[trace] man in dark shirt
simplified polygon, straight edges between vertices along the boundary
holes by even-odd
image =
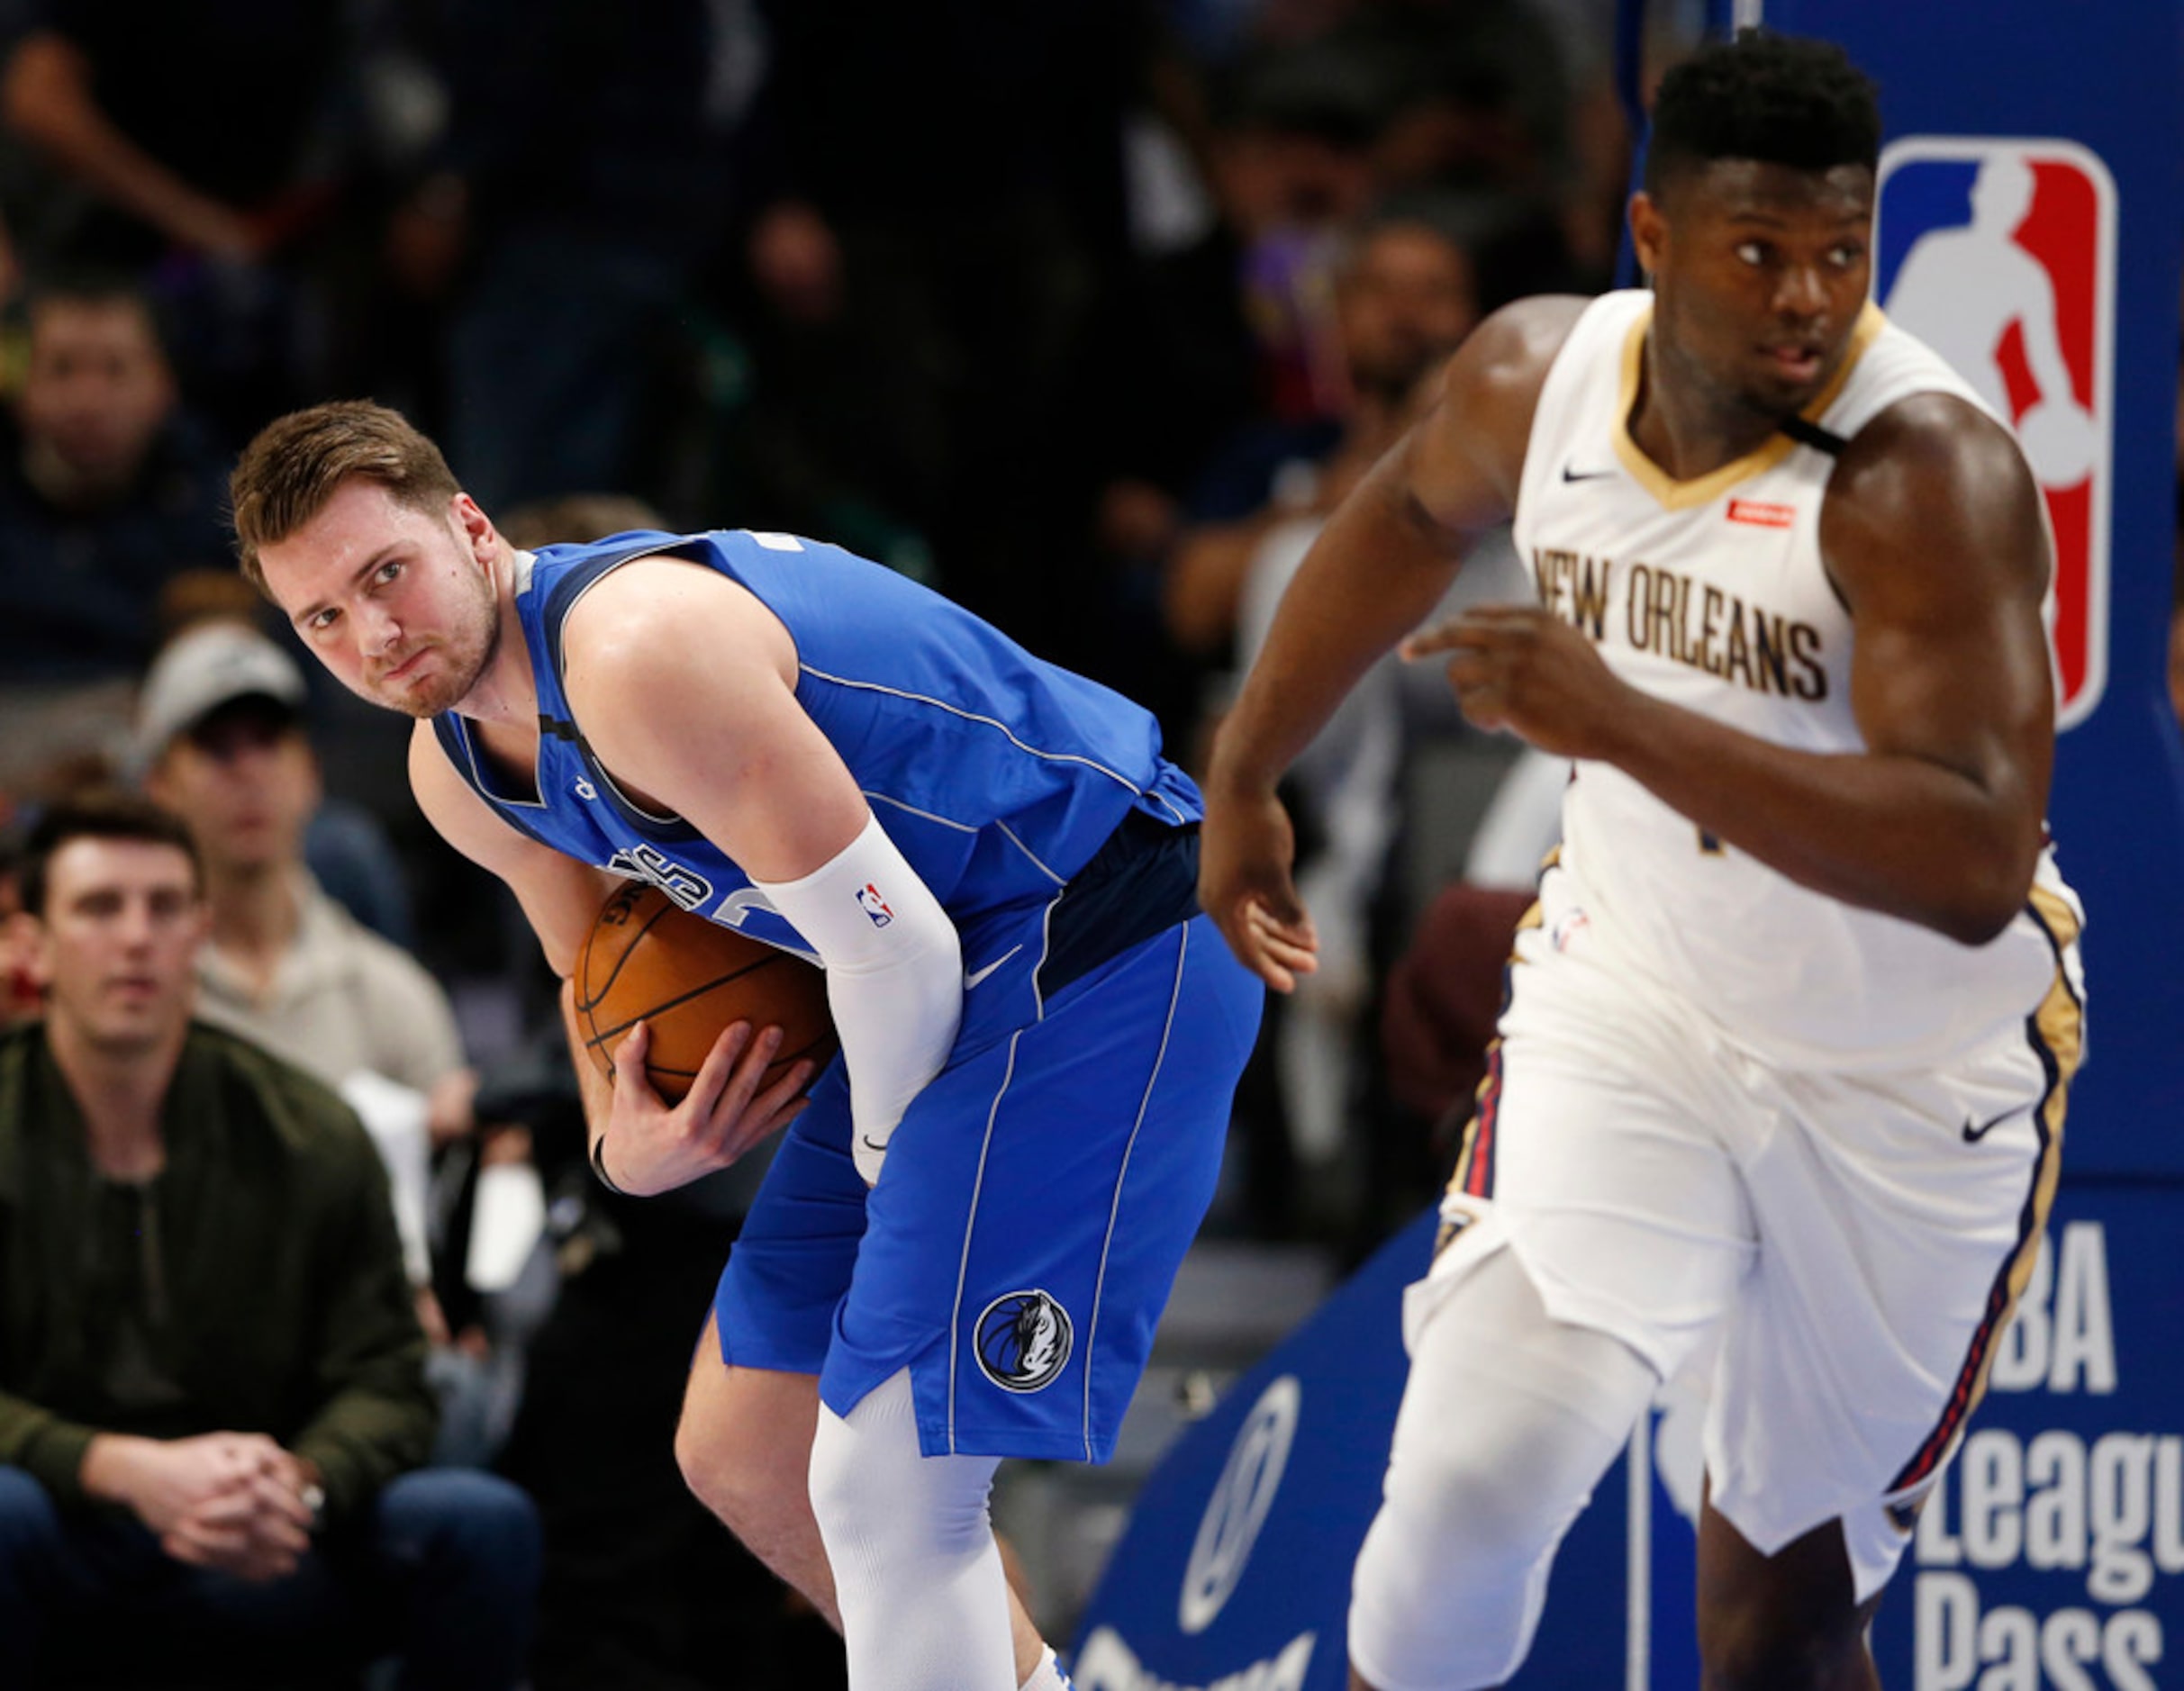
[[[138,800],[113,795],[54,807],[32,833],[21,880],[46,1017],[0,1036],[0,1683],[35,1684],[41,1668],[127,1678],[148,1669],[236,1683],[345,1668],[391,1648],[404,1658],[403,1686],[480,1691],[519,1682],[530,1627],[539,1553],[535,1513],[516,1488],[482,1473],[415,1469],[430,1447],[435,1414],[383,1172],[360,1125],[331,1092],[255,1047],[189,1019],[195,955],[207,925],[199,872],[181,826]]]
[[[155,607],[167,583],[188,568],[225,569],[224,458],[193,414],[182,407],[150,303],[126,283],[89,276],[41,283],[31,299],[26,368],[14,407],[0,418],[0,705],[14,730],[0,746],[0,789],[34,790],[40,770],[72,754],[106,751],[127,737],[131,690],[155,647]]]

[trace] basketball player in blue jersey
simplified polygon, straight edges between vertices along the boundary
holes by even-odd
[[[2056,875],[2042,824],[2054,740],[2044,610],[2052,559],[2038,493],[2013,439],[1962,379],[1867,302],[1879,119],[1870,84],[1830,45],[1755,34],[1702,50],[1663,79],[1631,230],[1651,290],[1518,303],[1488,321],[1449,362],[1437,404],[1336,512],[1300,573],[1218,744],[1208,782],[1201,898],[1242,958],[1280,990],[1314,963],[1275,780],[1371,662],[1391,645],[1440,659],[1468,716],[1572,761],[1561,846],[1515,945],[1500,1037],[1443,1212],[1442,1246],[1404,1307],[1411,1364],[1378,1515],[1357,1560],[1350,1618],[1352,1683],[1382,1691],[1500,1686],[1526,1656],[1557,1544],[1664,1379],[1690,1372],[1709,1388],[1697,1583],[1707,1688],[1874,1686],[1864,1625],[1971,1407],[2037,1243],[2054,1182],[2066,1087],[2081,1052],[2078,902]],[[1479,532],[1511,517],[1541,602],[1483,610],[1416,634]]]
[[[691,1377],[676,1450],[693,1489],[767,1562],[841,1625],[856,1691],[1003,1691],[1066,1683],[1004,1579],[985,1505],[1000,1456],[1105,1460],[1147,1354],[1154,1325],[1215,1184],[1232,1090],[1255,1035],[1262,990],[1195,909],[1197,796],[1136,705],[1030,656],[947,601],[837,548],[776,533],[626,534],[595,545],[516,551],[458,486],[436,448],[391,411],[339,402],[277,420],[243,454],[231,489],[243,564],[331,672],[358,694],[418,719],[410,766],[420,807],[448,840],[510,884],[564,979],[617,876],[649,880],[684,908],[820,962],[842,1050],[799,1111],[809,1065],[762,1085],[780,1030],[737,1025],[721,1035],[684,1102],[667,1108],[645,1080],[641,1028],[620,1045],[611,1088],[582,1060],[595,1171],[618,1189],[655,1194],[724,1166],[784,1125],[789,1130],[730,1256]]]

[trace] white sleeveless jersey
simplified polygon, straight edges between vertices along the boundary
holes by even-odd
[[[1917,392],[1942,391],[1980,403],[1936,354],[1867,306],[1843,368],[1796,426],[1744,457],[1695,480],[1677,482],[1641,453],[1628,433],[1652,300],[1644,290],[1608,294],[1582,312],[1545,379],[1530,436],[1513,532],[1545,604],[1588,634],[1613,672],[1636,688],[1773,743],[1825,754],[1863,749],[1850,702],[1852,622],[1823,569],[1817,528],[1836,449],[1887,406]],[[2049,936],[2075,934],[2082,917],[2045,853],[2028,909],[1991,944],[1971,948],[1926,928],[1818,894],[1701,831],[1632,778],[1605,763],[1580,762],[1563,800],[1563,857],[1575,909],[1620,964],[1687,999],[1741,1043],[1784,1063],[1835,1069],[1891,1068],[1940,1059],[2036,1008],[2054,981],[2058,953]]]

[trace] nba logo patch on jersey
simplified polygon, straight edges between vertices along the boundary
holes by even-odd
[[[893,918],[892,909],[875,885],[869,882],[856,892],[856,900],[875,927],[884,927],[891,924]]]
[[[2016,432],[2047,507],[2056,547],[2056,643],[2062,727],[2082,721],[2097,706],[2105,684],[2110,518],[2116,194],[2111,176],[2097,154],[2064,140],[1920,136],[1894,142],[1880,161],[1874,296],[1893,321],[1933,347]]]

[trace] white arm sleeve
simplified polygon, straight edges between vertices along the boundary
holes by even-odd
[[[911,1100],[944,1065],[960,1022],[964,996],[960,942],[949,918],[873,816],[852,843],[820,868],[793,882],[752,883],[812,944],[826,969],[829,999],[849,1080],[856,1161],[868,1183],[876,1182],[891,1135]]]

